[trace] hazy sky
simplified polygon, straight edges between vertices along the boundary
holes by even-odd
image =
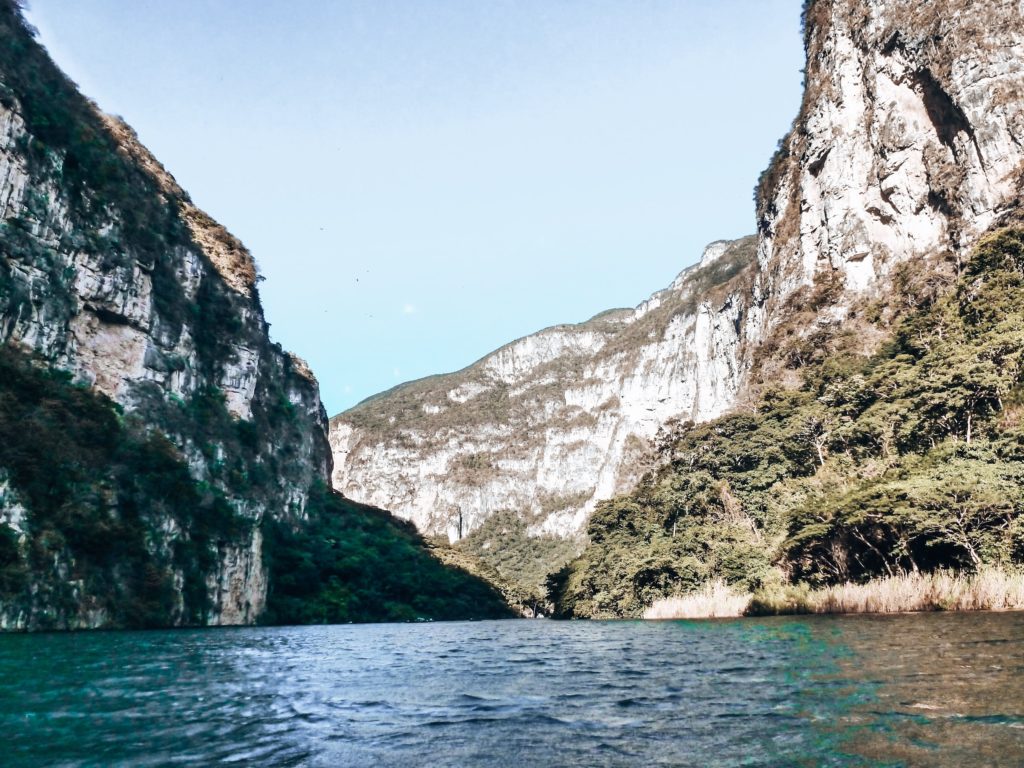
[[[607,308],[635,305],[697,259],[705,242],[753,232],[752,186],[798,109],[802,61],[798,0],[195,0],[31,0],[30,18],[54,58],[104,110],[124,116],[197,203],[247,243],[267,280],[260,287],[274,339],[309,360],[320,380],[323,398],[331,415],[401,381],[463,367],[504,343],[549,325],[581,321]]]

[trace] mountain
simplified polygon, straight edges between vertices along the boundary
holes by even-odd
[[[944,252],[963,258],[980,235],[1018,207],[1022,167],[1020,94],[1024,75],[1020,10],[995,0],[973,3],[950,0],[925,4],[892,0],[864,4],[838,0],[815,0],[804,7],[806,62],[804,96],[799,116],[758,185],[757,202],[760,271],[768,308],[781,306],[799,287],[836,279],[848,296],[888,290],[897,264]],[[778,321],[769,313],[766,328]]]
[[[598,502],[623,492],[648,472],[639,494],[671,463],[682,434],[711,436],[687,426],[731,413],[763,413],[775,391],[803,392],[831,357],[869,361],[888,350],[914,312],[936,311],[942,298],[962,289],[961,278],[976,262],[975,248],[984,234],[1017,221],[1024,168],[1022,94],[1024,82],[1024,39],[1019,8],[1006,2],[813,0],[804,5],[805,91],[799,115],[756,188],[756,239],[711,247],[704,263],[633,312],[617,311],[579,326],[553,328],[515,342],[460,373],[414,382],[384,393],[331,420],[335,486],[353,497],[390,507],[425,530],[459,538],[480,530],[492,556],[510,530],[507,510],[527,523],[526,538],[550,534],[595,543],[611,531],[630,528],[635,507],[609,522],[605,505],[596,526],[586,524]],[[596,556],[565,577],[578,586],[581,572],[594,578],[595,595],[611,585],[596,574],[610,563]],[[636,612],[643,600],[635,596],[613,608],[595,608],[591,601],[573,614]],[[744,513],[741,522],[756,543],[775,534]],[[655,579],[658,595],[682,589],[694,581]],[[722,569],[701,558],[698,582]],[[639,536],[631,545],[638,559],[650,542]],[[776,562],[773,547],[763,547],[764,563]],[[498,531],[487,531],[489,519],[503,519]],[[629,575],[610,577],[619,587]],[[696,534],[694,547],[710,543]]]
[[[928,288],[898,293],[900,303],[911,304],[876,351],[865,355],[858,332],[839,331],[824,340],[825,354],[790,369],[801,378],[798,386],[765,386],[753,407],[702,424],[682,423],[660,443],[660,464],[632,492],[601,504],[588,522],[588,547],[549,582],[559,614],[582,617],[637,616],[661,600],[699,591],[714,581],[751,595],[761,611],[790,610],[808,602],[806,590],[951,569],[967,573],[1019,568],[1024,562],[1024,318],[1018,297],[1024,288],[1024,228],[1003,228],[982,239],[956,278],[935,292]],[[866,314],[892,312],[893,306],[873,301],[862,308]]]
[[[699,264],[683,272],[671,285],[632,310],[611,310],[581,324],[552,327],[507,345],[464,370],[402,385],[368,400],[331,420],[331,442],[335,458],[334,485],[346,495],[391,509],[426,532],[460,539],[501,510],[515,510],[528,516],[532,532],[570,537],[580,532],[595,502],[632,486],[631,465],[640,460],[662,423],[679,414],[704,419],[719,415],[733,399],[741,374],[739,339],[743,315],[729,310],[731,287],[741,283],[754,265],[754,238],[710,244]]]
[[[433,559],[416,533],[385,513],[345,501],[327,490],[331,468],[326,419],[316,380],[305,364],[270,341],[259,298],[256,263],[242,244],[197,207],[123,121],[104,114],[65,78],[34,39],[15,2],[3,0],[0,11],[0,629],[39,629],[397,618],[505,615],[501,599],[482,582]]]

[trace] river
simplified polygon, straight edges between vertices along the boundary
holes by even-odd
[[[809,617],[654,623],[515,621],[53,634],[0,636],[0,765],[143,766],[232,764],[262,766],[493,766],[501,768],[544,766],[927,766],[1024,765],[1024,613]]]

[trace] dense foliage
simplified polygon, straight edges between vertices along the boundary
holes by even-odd
[[[754,413],[735,413],[702,425],[679,424],[660,446],[665,465],[628,496],[605,502],[594,514],[588,528],[590,543],[583,555],[553,577],[549,584],[560,610],[566,615],[601,616],[636,615],[656,598],[686,592],[713,578],[753,590],[783,578],[819,585],[943,567],[974,570],[985,564],[1012,565],[1024,562],[1024,306],[1024,230],[1004,230],[982,240],[951,293],[931,298],[897,325],[893,338],[869,358],[849,352],[817,357],[802,369],[803,384],[797,389],[768,389]]]
[[[218,490],[192,479],[175,446],[121,413],[109,399],[72,384],[67,373],[34,367],[24,355],[0,347],[0,477],[6,509],[25,508],[25,545],[11,524],[0,522],[0,604],[34,611],[39,604],[59,607],[51,616],[35,616],[41,627],[58,622],[61,614],[74,615],[84,599],[90,610],[104,611],[110,625],[131,627],[163,625],[176,615],[185,623],[201,623],[207,606],[206,575],[214,565],[218,543],[237,535],[243,524]],[[153,531],[169,524],[181,531],[171,551],[155,552],[146,544]],[[60,573],[62,564],[70,564],[72,573]],[[181,574],[183,581],[175,585],[174,573]]]
[[[430,619],[504,618],[512,615],[499,593],[486,582],[458,568],[446,566],[428,552],[414,526],[378,509],[353,502],[325,488],[315,489],[307,509],[308,519],[299,525],[273,520],[264,521],[265,553],[272,584],[264,619],[267,623],[288,624],[360,622]]]
[[[552,535],[530,535],[526,521],[514,511],[502,511],[488,517],[484,522],[455,544],[455,548],[469,555],[494,571],[506,586],[506,598],[534,615],[549,613],[545,585],[546,575],[561,567],[579,553],[580,546],[576,541]]]
[[[58,626],[81,609],[104,612],[107,626],[138,627],[205,623],[208,605],[207,578],[217,568],[218,548],[247,536],[253,522],[237,514],[220,490],[191,476],[177,449],[167,439],[121,411],[108,398],[73,384],[66,373],[34,366],[24,354],[0,347],[0,506],[9,515],[24,508],[24,519],[0,521],[0,609],[34,611],[38,627]],[[275,623],[297,623],[505,617],[511,615],[500,595],[480,579],[433,558],[413,528],[383,511],[353,503],[322,488],[313,490],[306,519],[294,524],[266,519],[264,551],[272,588],[265,620]],[[221,402],[209,394],[182,408],[207,414],[214,422],[223,417]],[[168,551],[154,551],[155,532],[170,526],[177,532]],[[241,471],[244,461],[225,464],[227,478]],[[254,481],[238,476],[230,484],[241,486]],[[247,422],[236,422],[243,439]]]

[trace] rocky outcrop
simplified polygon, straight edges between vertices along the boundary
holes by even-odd
[[[811,283],[822,272],[836,273],[849,294],[883,288],[896,264],[931,254],[961,257],[978,236],[1017,207],[1024,167],[1024,20],[1019,3],[1005,0],[918,2],[907,0],[812,0],[804,10],[807,57],[805,92],[800,115],[759,185],[759,259],[767,295],[779,304],[799,285]]]
[[[642,459],[661,426],[672,418],[707,419],[721,414],[733,401],[744,374],[744,340],[761,321],[746,303],[754,261],[755,238],[710,244],[698,265],[683,272],[672,284],[633,310],[615,310],[578,325],[557,326],[513,342],[460,372],[405,384],[334,418],[331,427],[335,487],[352,498],[387,506],[425,531],[461,538],[498,510],[516,510],[528,516],[532,532],[572,536],[580,531],[596,502],[632,486]]]
[[[774,376],[781,363],[764,364],[779,349],[780,337],[810,340],[823,328],[854,327],[856,309],[887,290],[899,265],[944,262],[953,271],[979,234],[1019,211],[1024,154],[1024,18],[1019,3],[1006,0],[919,2],[908,0],[812,0],[805,5],[806,85],[801,111],[757,188],[757,240],[710,247],[700,268],[683,273],[673,286],[631,312],[619,310],[578,326],[560,326],[513,343],[462,372],[403,385],[332,419],[335,486],[354,498],[388,507],[425,529],[458,537],[500,508],[519,510],[532,521],[532,530],[571,535],[579,530],[596,502],[628,487],[643,466],[640,457],[660,426],[670,419],[704,420],[721,414],[747,397],[750,383]],[[703,280],[723,247],[732,255],[756,249],[756,265],[724,282]],[[865,332],[865,346],[880,337]]]
[[[5,53],[0,71],[0,344],[72,374],[73,380],[107,395],[131,415],[172,441],[195,479],[226,499],[241,524],[233,537],[218,541],[214,567],[205,577],[207,589],[204,624],[252,623],[264,605],[267,587],[259,529],[265,517],[301,519],[310,487],[329,478],[331,459],[326,437],[327,422],[315,379],[304,364],[270,341],[256,286],[256,265],[241,243],[194,206],[174,180],[121,121],[102,114],[65,79],[26,31],[14,4],[3,3],[0,12]],[[76,593],[59,606],[46,601],[47,590],[32,586],[30,598],[1,606],[2,623],[8,628],[100,626],[106,622],[103,613],[89,612],[87,595]],[[6,483],[0,486],[0,519],[25,542],[33,537],[32,518]],[[146,540],[151,553],[170,553],[187,532],[157,521]],[[71,579],[76,567],[71,554],[59,554],[52,570]],[[164,624],[184,620],[181,595]],[[235,445],[245,444],[246,458],[238,459]]]

